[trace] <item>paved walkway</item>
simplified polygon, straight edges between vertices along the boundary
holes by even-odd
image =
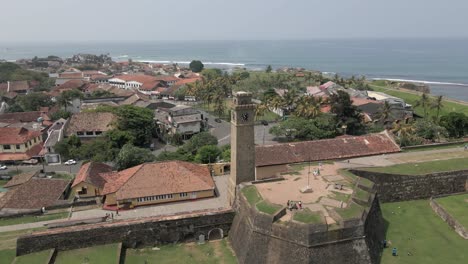
[[[114,213],[114,219],[126,219],[146,217],[165,215],[168,215],[185,212],[203,210],[212,209],[227,208],[228,206],[227,188],[228,184],[228,174],[223,176],[218,176],[214,177],[215,182],[219,192],[219,196],[214,198],[209,198],[205,199],[181,202],[149,206],[139,207],[131,210],[119,211],[119,217]],[[76,212],[72,212],[71,220],[74,220],[87,218],[102,217],[111,212],[111,211],[100,209],[94,209]]]

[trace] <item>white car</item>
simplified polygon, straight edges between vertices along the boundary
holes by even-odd
[[[75,160],[71,159],[63,163],[66,165],[73,165],[77,163]]]
[[[0,165],[0,170],[6,170],[7,168],[7,166],[5,165]]]

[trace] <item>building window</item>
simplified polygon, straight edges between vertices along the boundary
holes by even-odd
[[[9,145],[3,145],[3,147],[6,151],[7,150],[11,149],[11,146]]]
[[[35,137],[34,139],[34,143],[36,143],[37,142]]]
[[[26,149],[27,147],[28,149],[28,144],[27,143],[24,144]]]
[[[86,134],[86,135],[91,136],[95,134],[91,131],[92,132],[87,131]]]
[[[18,150],[22,147],[20,145],[16,145],[16,149]]]
[[[102,133],[102,131],[96,131],[95,134],[97,135],[101,135]]]
[[[186,193],[180,193],[179,196],[182,197],[187,197],[188,195],[188,193],[184,192]]]
[[[80,136],[84,135],[84,133],[80,131],[76,133],[79,137]]]

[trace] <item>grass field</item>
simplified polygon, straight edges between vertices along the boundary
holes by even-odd
[[[264,201],[261,202],[256,204],[257,209],[262,212],[272,215],[279,210],[282,206],[270,203],[264,200]]]
[[[255,186],[251,185],[252,186],[248,186],[242,189],[242,193],[243,193],[247,200],[251,205],[255,205],[257,203],[262,200],[262,198],[258,192]]]
[[[0,219],[0,226],[14,225],[19,224],[31,223],[36,222],[53,220],[58,219],[67,218],[68,216],[68,212],[64,212],[62,213],[52,214],[36,216],[26,216],[15,218],[10,218]]]
[[[195,243],[168,245],[161,246],[159,250],[153,250],[150,248],[131,250],[127,250],[125,263],[136,264],[154,263],[163,264],[198,264],[196,263],[205,264],[236,264],[237,260],[230,247],[226,239],[223,240],[211,241],[201,245]]]
[[[44,230],[46,228],[40,228],[38,229],[29,229],[16,231],[6,232],[0,232],[0,263],[11,263],[15,257],[16,253],[16,241],[19,236],[30,233],[34,231]]]
[[[456,148],[460,149],[464,148],[464,145],[468,143],[465,142],[461,142],[461,143],[451,145],[429,146],[424,146],[413,148],[406,148],[402,149],[402,152],[419,152],[423,151],[436,150],[449,149],[453,148],[456,149]]]
[[[117,263],[118,248],[118,244],[109,244],[105,245],[92,247],[66,251],[59,251],[56,259],[55,264],[78,264],[87,263],[91,264],[98,263]]]
[[[405,102],[414,106],[416,102],[421,98],[419,94],[407,92],[400,90],[395,89],[390,87],[371,84],[370,87],[376,91],[385,93],[405,100]],[[451,112],[459,112],[468,115],[468,104],[462,104],[450,101],[446,101],[443,103],[445,107],[441,109],[440,115],[445,115]],[[419,115],[423,115],[424,112],[422,107],[416,107],[415,110]],[[427,114],[434,116],[437,110],[434,109],[429,109]],[[434,98],[433,96],[430,97]]]
[[[416,175],[447,171],[452,171],[459,170],[468,169],[468,158],[460,158],[458,159],[453,159],[433,161],[428,162],[414,163],[407,163],[390,166],[384,167],[366,168],[362,168],[362,170],[385,173],[390,173],[410,175]]]
[[[51,252],[50,250],[46,250],[44,251],[38,252],[26,255],[20,256],[21,257],[16,257],[16,261],[15,264],[45,264],[49,260],[48,258]]]
[[[362,215],[364,208],[361,206],[353,202],[352,202],[345,208],[336,208],[335,210],[344,220],[349,219],[360,218]]]
[[[319,214],[317,212],[313,212],[311,211],[307,208],[304,209],[304,210],[296,212],[293,217],[293,220],[304,223],[311,224],[323,223],[323,217]]]
[[[467,229],[468,229],[468,194],[461,194],[459,195],[453,195],[440,198],[436,200],[445,210],[461,224]]]
[[[419,200],[415,201],[391,203],[381,204],[384,219],[389,222],[386,238],[389,244],[388,248],[384,249],[381,264],[414,264],[418,263],[431,264],[454,264],[467,263],[468,257],[468,240],[465,240],[457,234],[439,217],[435,214],[429,205],[429,200]],[[391,253],[393,247],[396,247],[398,251],[398,256],[394,257]]]

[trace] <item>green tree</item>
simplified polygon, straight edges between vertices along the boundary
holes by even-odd
[[[112,129],[112,130],[107,131],[105,135],[111,143],[113,148],[120,149],[125,145],[128,144],[133,144],[135,140],[135,138],[132,134],[132,133],[128,131],[124,131],[116,129]]]
[[[191,71],[196,73],[201,72],[204,68],[204,66],[202,62],[198,60],[192,60],[189,65],[189,67]]]
[[[365,132],[365,125],[364,125],[360,110],[352,104],[352,101],[348,93],[340,90],[336,94],[332,94],[330,97],[331,112],[335,114],[337,119],[338,126],[342,127],[345,133],[352,135],[357,135],[361,134]]]
[[[427,118],[428,112],[428,108],[430,105],[430,98],[427,93],[422,93],[422,94],[419,100],[416,102],[415,107],[419,107],[419,106],[423,108],[424,116],[426,118]]]
[[[418,136],[425,139],[434,141],[437,139],[438,141],[441,137],[445,137],[448,136],[447,130],[443,127],[437,125],[437,124],[430,120],[426,119],[421,119],[423,120],[419,120],[414,123],[415,133]]]
[[[265,72],[267,73],[271,73],[272,72],[272,68],[271,65],[268,65]]]
[[[115,109],[118,117],[117,125],[117,129],[129,132],[135,139],[134,144],[139,147],[144,147],[149,146],[152,140],[153,135],[155,132],[154,113],[152,110],[131,105],[125,105]]]
[[[116,159],[116,163],[118,170],[122,170],[128,168],[147,162],[151,162],[155,160],[155,156],[149,150],[141,148],[136,147],[131,144],[125,144],[119,152]]]
[[[289,141],[292,140],[315,140],[319,139],[332,138],[337,136],[338,132],[336,128],[336,123],[335,119],[331,116],[327,115],[322,115],[315,118],[311,119],[300,117],[292,117],[271,128],[269,132],[277,137],[284,138]]]
[[[191,154],[187,152],[182,148],[178,148],[177,151],[174,152],[166,151],[161,152],[156,158],[157,161],[164,161],[175,160],[188,161],[190,162],[194,160],[194,156]]]
[[[220,148],[221,152],[221,157],[224,162],[230,162],[231,160],[231,146],[229,145],[224,145]]]
[[[442,95],[438,96],[437,96],[431,106],[431,109],[436,109],[436,119],[437,123],[439,121],[439,117],[441,109],[444,107],[443,102],[444,99]]]
[[[195,159],[196,162],[205,164],[208,163],[213,163],[217,161],[217,159],[221,154],[221,150],[215,145],[208,145],[200,148],[197,152]]]
[[[459,138],[463,137],[468,134],[468,116],[467,116],[463,113],[453,112],[451,112],[447,115],[445,115],[441,117],[440,124],[442,126],[447,130],[450,137]]]
[[[29,93],[29,94],[22,96],[17,99],[17,102],[24,111],[37,111],[42,107],[49,107],[53,105],[53,103],[50,96],[47,95],[42,93]]]
[[[6,110],[7,113],[20,112],[24,112],[24,111],[20,105],[15,103],[13,103],[13,104],[9,106]]]
[[[208,132],[202,132],[195,135],[187,142],[185,144],[183,147],[187,153],[189,153],[196,154],[197,150],[204,146],[211,145],[217,145],[218,141],[216,137],[212,135]]]
[[[57,120],[61,118],[65,119],[69,119],[67,118],[71,117],[72,113],[68,111],[62,110],[62,109],[60,110],[56,112],[55,112],[50,116],[52,120]]]

